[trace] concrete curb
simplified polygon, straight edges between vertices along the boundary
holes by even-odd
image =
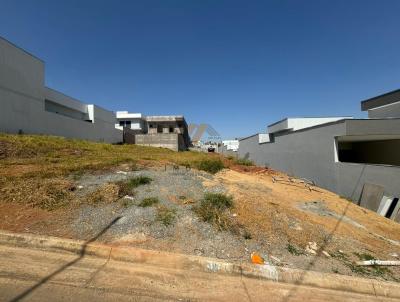
[[[53,251],[65,251],[74,253],[80,255],[90,255],[102,258],[109,258],[118,261],[155,265],[161,267],[179,269],[190,271],[199,271],[237,275],[241,275],[253,278],[258,278],[297,285],[309,286],[334,290],[346,291],[350,292],[390,298],[400,298],[400,284],[392,282],[383,282],[375,280],[341,275],[308,271],[278,267],[271,265],[254,265],[250,263],[246,263],[236,264],[222,261],[217,259],[158,251],[147,250],[128,247],[115,247],[94,243],[87,244],[82,241],[46,236],[0,231],[0,244],[4,245],[48,250]]]

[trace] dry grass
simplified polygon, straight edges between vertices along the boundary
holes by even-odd
[[[78,180],[85,173],[92,173],[96,171],[107,170],[123,165],[136,169],[137,162],[144,165],[161,165],[168,163],[190,167],[201,167],[202,163],[210,159],[220,161],[220,155],[195,152],[176,152],[166,149],[132,145],[114,145],[103,143],[98,143],[52,136],[28,135],[16,135],[0,134],[0,189],[1,197],[0,202],[17,202],[48,209],[54,209],[66,204],[72,199],[73,182],[68,179]],[[135,184],[127,183],[126,187],[119,185],[119,194],[130,195]],[[102,196],[92,196],[92,201],[101,200]]]
[[[232,217],[229,211],[227,211],[233,207],[233,198],[224,194],[220,193],[206,193],[203,199],[198,206],[193,207],[194,212],[204,221],[209,223],[215,226],[218,230],[223,231],[221,230],[229,231],[233,233],[238,235],[242,233],[245,238],[248,239],[252,236],[240,226]]]
[[[103,143],[97,143],[80,140],[68,139],[60,137],[32,135],[16,135],[0,134],[0,177],[29,177],[48,177],[68,175],[68,174],[107,169],[114,166],[124,163],[129,163],[133,165],[139,161],[158,163],[173,163],[179,165],[194,167],[199,166],[202,161],[212,158],[221,158],[217,155],[210,155],[205,153],[185,151],[186,152],[175,152],[167,149],[133,145],[114,145]],[[21,169],[21,166],[29,166],[29,169]],[[14,173],[16,169],[18,173]]]
[[[111,183],[108,183],[101,186],[96,190],[95,191],[90,193],[85,197],[85,201],[92,204],[107,203],[111,203],[117,201],[119,197],[119,186],[115,184]]]
[[[312,241],[324,247],[326,251],[338,250],[371,251],[378,255],[386,255],[398,247],[374,234],[380,235],[393,240],[400,241],[400,225],[343,199],[335,194],[320,188],[316,191],[311,191],[303,186],[294,186],[283,183],[274,183],[270,174],[257,174],[239,173],[231,170],[227,170],[217,175],[213,180],[204,183],[207,187],[223,183],[235,199],[235,210],[237,221],[248,229],[253,238],[261,240],[266,237],[272,244],[286,247],[288,243],[301,249],[305,248],[308,242]],[[325,216],[308,211],[301,210],[298,206],[304,202],[319,201],[323,201],[327,208],[339,215],[343,215],[366,227],[364,228],[357,227],[345,221],[341,221],[333,217]],[[284,178],[284,173],[279,175]]]
[[[72,200],[75,188],[72,182],[61,178],[43,179],[31,178],[33,179],[18,179],[11,182],[5,182],[1,185],[0,190],[1,201],[25,204],[35,207],[39,207],[43,209],[52,210],[68,204],[68,202]]]

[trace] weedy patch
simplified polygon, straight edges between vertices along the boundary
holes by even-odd
[[[236,164],[246,166],[254,166],[254,162],[248,159],[240,158],[242,159],[236,159],[235,162]]]
[[[289,243],[287,246],[287,249],[290,254],[297,256],[303,255],[304,253],[303,251],[299,249],[295,246]]]
[[[149,207],[159,203],[159,199],[156,197],[150,197],[148,198],[144,198],[138,205],[138,206],[143,207]]]
[[[101,186],[96,190],[95,191],[90,193],[83,199],[92,204],[109,203],[117,201],[119,197],[119,188],[116,184],[110,183],[108,183]]]
[[[209,154],[189,151],[183,152],[175,152],[167,149],[150,147],[135,145],[114,145],[103,143],[98,143],[81,140],[52,136],[36,135],[20,135],[0,134],[0,161],[11,161],[15,164],[19,164],[34,163],[39,171],[35,171],[35,177],[52,177],[65,176],[75,172],[81,172],[88,173],[92,171],[107,170],[121,164],[132,164],[131,170],[136,170],[135,163],[142,160],[158,162],[167,162],[190,167],[196,167],[204,161],[217,162],[217,166],[221,167],[222,162],[216,154],[211,159]],[[8,175],[14,167],[8,166],[0,172],[4,175]],[[216,171],[209,167],[214,165],[205,163],[199,166]],[[27,172],[19,173],[17,178],[24,177]]]
[[[157,213],[156,220],[159,221],[166,226],[169,226],[173,224],[175,220],[176,216],[176,210],[168,208],[169,207],[163,206],[159,206],[157,209]]]
[[[145,176],[139,176],[131,178],[128,181],[129,186],[131,186],[133,188],[140,187],[138,186],[149,184],[152,180],[152,178]]]
[[[123,197],[127,195],[131,195],[134,194],[133,189],[138,187],[142,185],[148,184],[153,180],[149,177],[145,176],[136,176],[138,177],[134,177],[127,180],[119,181],[115,183],[119,188],[119,194],[118,192],[119,197]]]
[[[212,174],[214,174],[218,172],[224,168],[224,164],[223,163],[219,158],[215,159],[209,158],[211,159],[205,159],[200,161],[196,163],[196,167],[200,170],[202,170]]]
[[[237,222],[233,220],[230,214],[227,210],[233,207],[233,198],[224,194],[220,193],[206,193],[203,199],[198,206],[192,208],[195,213],[205,222],[207,222],[215,226],[219,231],[226,230],[230,231],[235,234],[241,234],[241,226]]]
[[[349,257],[349,256],[343,253],[336,252],[331,254],[331,256],[339,260],[346,266],[354,273],[364,276],[372,276],[379,277],[385,280],[393,280],[398,281],[389,268],[375,265],[373,266],[360,266],[353,262]],[[353,254],[358,257],[359,260],[375,260],[375,257],[367,253],[362,253],[354,252]]]
[[[374,260],[377,259],[373,256],[369,254],[365,253],[360,253],[354,252],[354,256],[355,254],[359,259],[364,261],[364,260],[368,261],[370,260]]]
[[[122,198],[121,201],[121,205],[124,207],[129,207],[135,205],[135,204],[134,200],[133,200],[126,198]]]

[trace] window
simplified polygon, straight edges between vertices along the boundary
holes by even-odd
[[[126,127],[131,128],[131,121],[120,121],[119,124],[121,127]]]
[[[376,140],[364,141],[345,139],[338,138],[337,145],[337,153],[339,162],[345,162],[369,164],[378,164],[387,165],[400,166],[400,157],[398,151],[400,148],[400,139]]]
[[[169,132],[172,133],[174,132],[174,128],[173,127],[169,127]]]

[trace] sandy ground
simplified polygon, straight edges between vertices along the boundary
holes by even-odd
[[[20,232],[27,232],[87,240],[100,231],[102,226],[117,216],[124,217],[123,221],[99,239],[110,244],[138,246],[143,248],[163,250],[214,257],[236,261],[248,261],[252,252],[260,253],[267,261],[277,265],[303,269],[352,275],[395,281],[400,281],[400,271],[398,267],[383,268],[379,267],[359,268],[353,262],[367,256],[383,260],[396,260],[395,254],[400,254],[400,225],[375,213],[360,207],[328,191],[314,187],[309,188],[298,181],[290,182],[285,174],[269,170],[251,169],[224,170],[214,176],[194,171],[166,172],[159,169],[148,168],[147,172],[155,181],[138,189],[135,199],[128,205],[122,206],[121,202],[94,206],[77,203],[54,211],[49,211],[27,207],[17,204],[0,203],[0,228]],[[234,199],[234,207],[231,211],[232,216],[250,232],[250,238],[219,231],[201,220],[191,211],[191,207],[200,201],[203,191],[222,191],[232,195]],[[155,208],[138,208],[137,203],[140,199],[149,196],[157,196],[163,205],[174,209],[177,213],[175,221],[171,226],[165,226],[157,222]],[[115,171],[104,175],[84,176],[76,182],[89,187],[88,192],[104,183],[123,177]],[[181,199],[181,195],[187,195],[192,202],[184,203]],[[317,247],[314,252],[306,249],[310,242]],[[274,182],[272,178],[281,179]]]

